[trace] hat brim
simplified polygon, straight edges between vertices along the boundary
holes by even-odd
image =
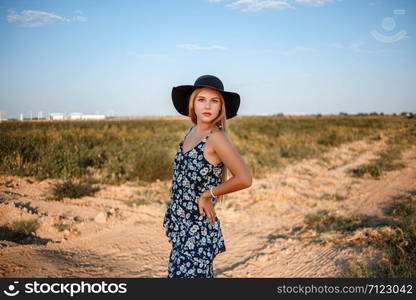
[[[188,110],[189,98],[193,91],[198,88],[205,87],[210,88],[216,90],[222,94],[224,99],[226,110],[226,118],[230,119],[236,116],[240,105],[240,97],[237,93],[219,90],[210,86],[198,85],[180,85],[182,86],[173,87],[171,95],[173,104],[175,108],[179,113],[183,115],[188,116]]]

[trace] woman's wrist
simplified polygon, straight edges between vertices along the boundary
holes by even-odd
[[[207,190],[203,192],[202,197],[205,198],[212,198],[212,196],[210,192],[210,190]]]
[[[209,189],[203,192],[202,196],[205,198],[209,198],[218,197],[213,190],[215,189],[213,188],[211,189]],[[214,196],[212,195],[213,193],[214,195]],[[212,189],[212,194],[211,192]]]
[[[209,190],[210,194],[213,198],[217,197],[213,192],[214,187],[211,187]]]

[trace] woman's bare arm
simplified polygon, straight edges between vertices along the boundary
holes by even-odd
[[[214,132],[211,136],[211,143],[215,151],[220,158],[233,175],[230,179],[223,183],[219,185],[213,189],[213,193],[218,196],[236,191],[250,187],[252,184],[252,176],[249,168],[247,164],[230,141],[227,134],[223,131]]]
[[[212,133],[210,139],[211,140],[214,150],[233,175],[231,178],[212,189],[215,196],[218,196],[250,187],[252,184],[252,176],[249,167],[229,140],[227,135],[225,132],[220,131]],[[202,192],[198,200],[199,211],[201,216],[207,216],[211,224],[214,224],[216,215],[211,198],[212,196],[209,190]]]

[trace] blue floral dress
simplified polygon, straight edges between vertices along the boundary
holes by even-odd
[[[200,216],[197,200],[203,192],[220,184],[224,166],[223,162],[214,165],[207,161],[203,154],[204,146],[211,132],[189,151],[183,152],[183,143],[191,128],[180,143],[174,160],[172,185],[170,192],[170,201],[168,202],[163,224],[167,236],[172,247],[168,268],[168,278],[180,277],[185,278],[214,278],[213,261],[216,255],[226,250],[219,219],[215,216],[215,224],[211,224],[206,216]],[[218,197],[212,198],[214,207]]]

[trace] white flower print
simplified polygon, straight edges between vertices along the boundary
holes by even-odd
[[[195,270],[191,268],[190,268],[187,273],[190,277],[191,276],[195,274]]]
[[[214,168],[213,171],[216,176],[221,176],[222,170],[223,169],[218,168]]]
[[[185,247],[186,247],[191,250],[194,249],[194,245],[192,241],[188,240],[185,245]]]
[[[185,178],[182,182],[182,186],[189,188],[190,186],[190,181],[189,183],[188,179]]]
[[[204,176],[208,173],[208,168],[204,167],[201,171],[200,169],[200,173],[203,177]]]
[[[204,143],[206,143],[206,138],[203,141],[187,153],[182,153],[180,144],[173,165],[174,169],[172,179],[172,185],[170,191],[170,200],[167,206],[166,212],[163,223],[166,230],[166,234],[173,246],[168,266],[168,277],[213,277],[212,266],[212,261],[218,253],[225,251],[225,245],[218,218],[212,227],[207,218],[199,215],[198,206],[196,201],[201,194],[210,186],[218,186],[221,182],[221,176],[223,168],[222,164],[217,167],[213,167],[203,156]]]
[[[178,216],[179,216],[183,217],[185,213],[181,207],[179,207],[176,212],[177,212]]]
[[[190,230],[190,234],[191,232],[192,234],[196,232],[199,228],[199,226],[197,225],[193,225]]]

